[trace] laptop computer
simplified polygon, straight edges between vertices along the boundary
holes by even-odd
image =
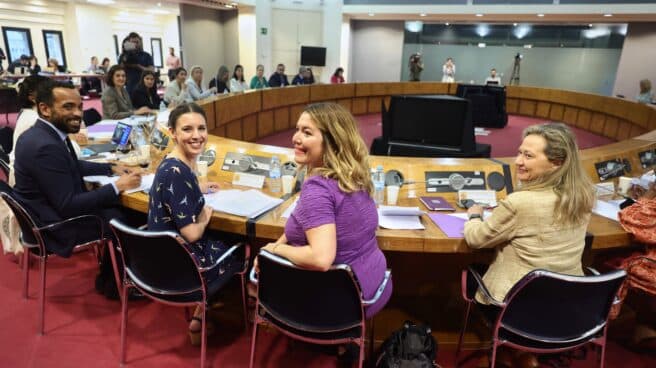
[[[118,146],[123,146],[127,144],[132,130],[132,126],[122,122],[118,122],[115,128],[111,139],[111,143],[96,144],[85,146],[85,148],[91,150],[96,154],[100,153],[117,151],[116,150]]]

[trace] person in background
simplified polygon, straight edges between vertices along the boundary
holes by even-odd
[[[63,66],[59,65],[59,61],[57,59],[53,58],[49,58],[48,61],[46,70],[52,73],[64,73],[67,71],[66,70]]]
[[[250,86],[251,89],[261,89],[269,87],[269,84],[267,80],[264,76],[264,67],[262,64],[258,64],[256,68],[256,75],[251,79]]]
[[[639,85],[640,89],[640,92],[636,97],[637,102],[646,104],[650,103],[654,100],[654,96],[652,92],[652,85],[650,80],[648,79],[644,79],[640,81]]]
[[[485,84],[490,84],[501,85],[501,78],[498,76],[495,68],[492,68],[490,71],[490,76],[487,77],[485,81]]]
[[[3,63],[6,58],[4,51],[1,47],[0,49],[0,73],[1,75],[4,71]]]
[[[82,77],[81,82],[80,93],[83,95],[94,92],[98,95],[102,90],[102,85],[101,78],[88,77]],[[104,74],[103,70],[100,68],[97,56],[92,56],[90,60],[90,64],[87,69],[87,72],[91,74]]]
[[[124,67],[127,79],[126,86],[129,95],[140,80],[141,75],[144,70],[154,70],[154,66],[152,56],[143,50],[143,42],[141,36],[135,32],[131,32],[124,40],[122,46],[122,54],[119,56],[118,63]]]
[[[92,56],[90,60],[90,64],[86,70],[91,73],[96,73],[98,72],[100,68],[98,59],[96,56]]]
[[[367,299],[372,297],[383,280],[387,266],[385,256],[379,247],[376,238],[378,219],[375,202],[370,195],[373,189],[368,158],[368,150],[359,132],[355,119],[345,108],[335,103],[318,103],[307,106],[296,124],[296,131],[292,139],[295,155],[293,160],[308,172],[297,205],[286,223],[284,234],[274,243],[268,244],[262,249],[285,258],[300,267],[326,272],[333,264],[346,264],[351,267],[362,290],[363,298]],[[377,303],[365,308],[366,318],[370,318],[384,307],[391,295],[392,285],[391,279]]]
[[[103,74],[105,74],[109,71],[110,65],[110,59],[106,57],[104,58],[103,59],[101,65],[100,64],[99,68]]]
[[[309,74],[309,78],[308,79],[309,83],[307,84],[315,84],[315,80],[314,76],[313,71],[310,67],[307,67],[307,70]]]
[[[409,72],[410,73],[409,78],[410,81],[420,81],[420,75],[424,68],[421,57],[421,54],[415,53],[410,56],[408,64]]]
[[[299,73],[294,77],[292,81],[292,85],[299,85],[312,84],[311,77],[311,72],[308,67],[302,66],[299,69]]]
[[[164,100],[169,106],[174,107],[183,103],[188,102],[192,102],[192,99],[188,92],[186,81],[187,77],[187,70],[183,67],[176,69],[175,75],[175,79],[167,86],[164,96]]]
[[[192,66],[190,74],[190,78],[186,81],[188,93],[193,101],[199,100],[210,96],[216,93],[216,86],[203,91],[202,85],[203,75],[203,70],[200,66]]]
[[[173,47],[169,47],[169,54],[166,59],[166,65],[168,69],[168,71],[169,81],[173,81],[175,77],[175,70],[183,66],[182,65],[180,58],[175,55],[175,52]]]
[[[38,59],[33,55],[32,55],[29,60],[29,65],[28,67],[30,76],[31,75],[36,75],[41,72],[41,68],[39,64],[38,63]]]
[[[141,80],[131,94],[131,100],[132,106],[138,109],[142,107],[146,107],[152,110],[158,110],[160,105],[161,100],[157,92],[157,89],[155,81],[156,77],[154,71],[149,70],[145,70],[142,74]]]
[[[29,56],[25,55],[21,55],[20,58],[10,63],[7,69],[7,71],[11,74],[23,74],[20,72],[24,72],[20,69],[22,68],[26,69],[24,71],[26,74],[29,67],[29,64],[30,60]],[[20,70],[16,71],[16,69],[17,68]]]
[[[126,73],[124,68],[119,65],[113,65],[110,69],[106,76],[106,83],[108,87],[103,93],[101,98],[103,114],[103,119],[122,119],[134,115],[144,115],[151,112],[150,108],[143,106],[135,110],[131,102],[130,96],[125,88],[126,82]]]
[[[330,79],[331,84],[340,84],[345,83],[345,80],[343,76],[344,70],[342,67],[338,67],[335,71],[333,75],[331,77],[331,81]]]
[[[283,64],[278,64],[275,72],[270,76],[269,81],[269,86],[272,87],[282,87],[287,86],[290,84],[287,77],[285,73],[285,65]]]
[[[230,92],[242,92],[248,89],[248,84],[245,82],[243,66],[238,64],[237,64],[234,69],[232,77],[230,81]]]
[[[148,216],[148,231],[173,231],[179,233],[190,245],[189,249],[199,261],[202,267],[212,267],[229,248],[216,236],[208,232],[208,226],[213,212],[212,208],[206,205],[203,194],[219,191],[219,183],[211,182],[199,183],[196,175],[197,169],[197,158],[204,151],[208,136],[208,129],[204,110],[194,103],[180,105],[171,111],[168,122],[170,133],[175,144],[172,151],[161,163],[157,169],[150,192]],[[224,262],[225,266],[214,267],[214,271],[206,273],[206,281],[210,288],[215,280],[226,270],[242,269],[244,260],[235,256]],[[201,341],[201,309],[197,307],[189,327],[189,334],[192,345],[199,345]],[[241,267],[230,267],[225,263],[237,261]],[[214,327],[207,323],[207,332],[211,333]]]
[[[445,64],[443,64],[442,70],[443,74],[442,78],[442,82],[450,83],[454,83],[455,79],[456,67],[451,57],[449,57],[448,59],[447,57]]]
[[[228,87],[228,82],[230,78],[229,70],[226,66],[222,65],[218,69],[216,77],[210,81],[209,86],[211,88],[215,87],[217,92],[217,93],[221,94],[226,93],[230,93],[231,91],[229,85]]]

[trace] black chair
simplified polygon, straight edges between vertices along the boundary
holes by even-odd
[[[93,125],[97,123],[102,120],[102,117],[98,111],[94,108],[90,108],[83,111],[83,122],[84,120],[86,126],[88,127]]]
[[[6,152],[1,146],[0,148],[0,171],[3,175],[3,181],[8,181],[10,169],[10,160],[9,156]]]
[[[5,114],[6,125],[9,123],[8,117],[9,113],[14,113],[20,111],[18,100],[18,96],[17,92],[15,88],[0,88],[0,112]]]
[[[121,297],[122,301],[120,363],[125,364],[126,351],[128,304],[128,293],[130,288],[134,288],[150,299],[167,305],[183,307],[200,307],[202,311],[201,334],[201,368],[205,367],[207,335],[206,324],[206,311],[210,303],[220,290],[235,274],[239,274],[241,278],[242,300],[245,324],[248,328],[246,305],[245,276],[248,267],[249,247],[241,243],[232,246],[211,267],[202,267],[190,251],[188,243],[177,233],[168,231],[164,232],[147,231],[134,229],[114,219],[109,222],[118,242],[109,249],[117,279],[122,277]],[[205,275],[214,270],[218,267],[222,276],[208,283]],[[124,266],[122,275],[118,275],[117,256],[120,256]]]
[[[253,367],[258,328],[260,324],[267,323],[275,327],[287,336],[304,341],[323,345],[354,343],[360,347],[359,367],[362,368],[364,359],[364,347],[366,332],[364,307],[376,303],[384,291],[391,276],[391,271],[387,269],[385,276],[373,298],[369,300],[363,300],[361,290],[353,272],[348,265],[334,265],[326,272],[316,271],[299,268],[287,260],[262,250],[258,255],[259,272],[256,279],[254,270],[251,271],[251,281],[257,285],[257,300],[254,321],[249,367]]]
[[[38,257],[40,266],[39,311],[38,333],[44,335],[46,271],[48,257],[53,254],[48,251],[46,239],[48,239],[47,233],[65,229],[76,229],[81,227],[97,229],[98,238],[83,244],[79,244],[76,248],[87,247],[94,251],[96,260],[99,260],[100,248],[105,242],[102,219],[97,216],[91,215],[78,216],[44,226],[39,226],[30,214],[13,196],[13,191],[5,182],[0,187],[0,195],[11,209],[20,227],[20,242],[24,249],[22,264],[23,270],[23,297],[28,299],[30,257]]]
[[[593,343],[600,346],[600,367],[604,367],[608,315],[611,307],[616,301],[616,294],[626,275],[625,271],[619,270],[602,275],[593,270],[594,276],[570,276],[542,270],[534,270],[518,281],[508,293],[503,301],[494,300],[485,286],[479,272],[472,267],[462,271],[461,285],[463,297],[467,303],[463,328],[461,332],[456,353],[456,366],[460,366],[458,360],[472,305],[476,303],[475,295],[478,290],[491,302],[484,314],[492,327],[492,349],[491,368],[495,368],[497,347],[505,345],[521,350],[538,353],[554,353],[573,349],[588,343]]]

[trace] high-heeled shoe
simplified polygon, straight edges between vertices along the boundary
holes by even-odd
[[[188,332],[190,340],[192,346],[200,346],[202,338],[202,328],[201,326],[196,330],[191,330],[190,328]],[[215,327],[213,322],[206,317],[206,321],[207,337],[211,336],[215,331]],[[196,320],[202,326],[202,321],[201,317],[193,316],[190,320]]]

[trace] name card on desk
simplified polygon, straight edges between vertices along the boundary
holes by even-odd
[[[233,178],[232,184],[235,185],[245,186],[259,189],[263,189],[264,181],[265,177],[264,176],[245,173],[241,173],[235,172]]]

